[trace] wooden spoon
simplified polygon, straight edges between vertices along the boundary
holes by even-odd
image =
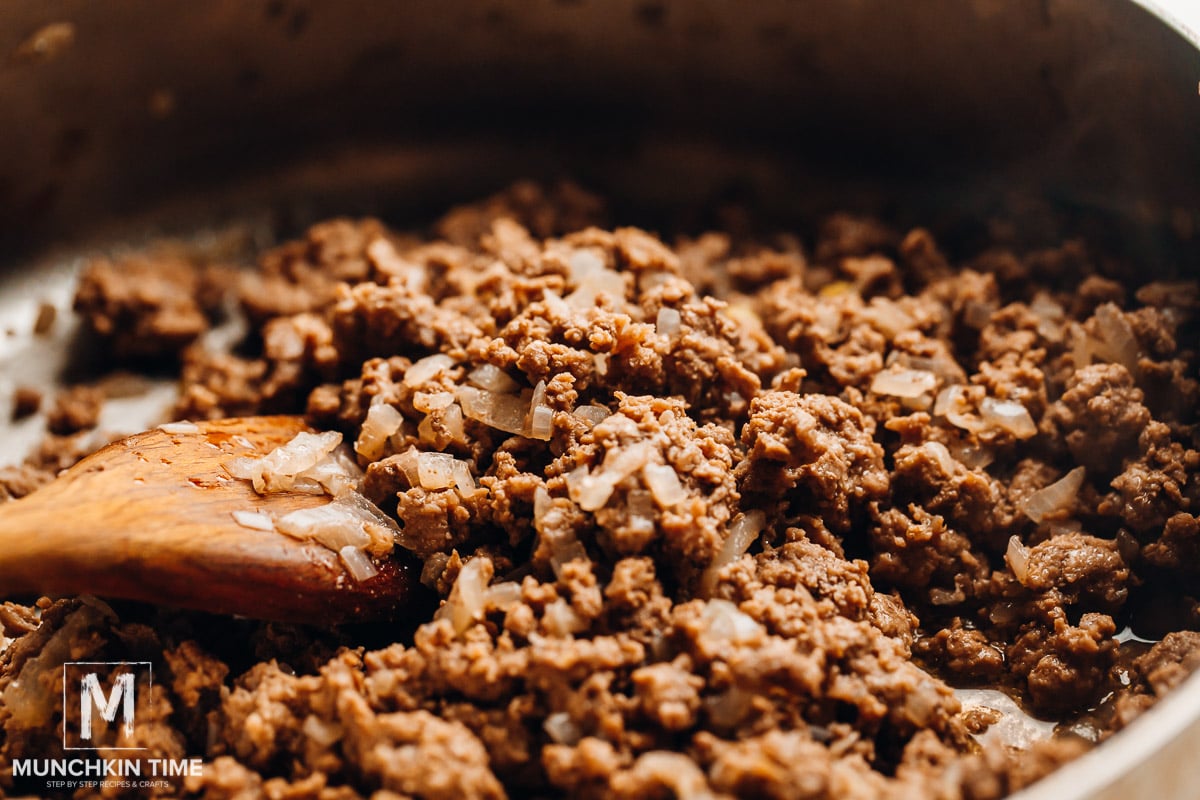
[[[308,428],[300,417],[273,416],[201,422],[196,432],[147,431],[109,445],[79,462],[51,483],[24,498],[0,506],[0,598],[20,593],[92,594],[278,621],[330,624],[391,617],[419,588],[415,565],[393,557],[378,565],[379,575],[360,582],[350,577],[334,552],[317,543],[304,543],[280,533],[248,529],[235,522],[233,511],[263,511],[278,515],[327,503],[328,497],[293,492],[255,493],[249,481],[230,478],[223,465],[240,456],[260,457]]]

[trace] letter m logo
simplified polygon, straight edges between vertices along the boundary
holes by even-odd
[[[135,700],[135,675],[131,672],[115,675],[110,696],[105,698],[97,673],[86,674],[81,682],[81,722],[80,739],[91,740],[93,731],[92,716],[93,708],[97,710],[106,722],[113,722],[116,718],[119,702],[123,713],[124,731],[126,736],[133,736],[136,701]]]
[[[68,662],[63,665],[63,747],[68,750],[94,750],[98,749],[139,750],[146,748],[134,746],[135,720],[138,694],[152,689],[152,665],[148,662]]]

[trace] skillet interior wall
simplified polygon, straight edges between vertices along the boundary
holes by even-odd
[[[924,219],[932,207],[968,215],[1018,191],[1097,216],[1119,245],[1153,264],[1178,264],[1177,235],[1200,227],[1193,176],[1200,173],[1200,103],[1194,102],[1200,55],[1185,39],[1127,0],[936,0],[901,4],[882,0],[645,0],[336,2],[202,0],[184,5],[124,0],[99,5],[76,0],[15,0],[4,5],[0,39],[0,104],[8,121],[0,129],[0,264],[47,242],[94,233],[113,220],[150,219],[166,226],[231,213],[284,198],[293,206],[344,212],[386,209],[393,218],[413,217],[495,188],[515,178],[570,175],[611,196],[626,198],[644,214],[716,198],[745,199],[786,219],[843,205]],[[47,24],[67,22],[57,33],[43,53],[30,45]]]

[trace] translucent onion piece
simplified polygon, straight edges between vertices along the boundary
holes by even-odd
[[[553,636],[563,638],[571,636],[586,629],[588,624],[564,599],[560,598],[546,605],[543,614],[543,624],[547,632]]]
[[[968,301],[963,308],[963,321],[967,326],[977,330],[981,330],[988,325],[996,308],[995,304],[991,302]]]
[[[294,511],[276,520],[276,528],[282,533],[300,540],[314,540],[335,551],[340,551],[342,547],[366,548],[370,543],[370,536],[364,531],[362,521],[345,508],[334,503],[317,507]]]
[[[1037,524],[1047,515],[1070,506],[1084,482],[1086,471],[1084,467],[1076,467],[1059,480],[1033,493],[1018,504],[1018,508]]]
[[[705,638],[725,640],[735,643],[745,643],[755,641],[762,633],[762,628],[754,619],[743,612],[732,602],[722,599],[711,599],[707,603],[701,619],[706,623]]]
[[[1063,338],[1063,322],[1065,318],[1065,312],[1062,306],[1055,301],[1045,292],[1039,292],[1030,303],[1030,309],[1039,319],[1037,327],[1039,335],[1051,342],[1060,342]]]
[[[679,333],[681,326],[681,315],[678,310],[663,306],[658,312],[655,325],[657,331],[660,335],[671,337]]]
[[[624,302],[626,289],[624,277],[620,273],[606,269],[601,269],[586,273],[577,284],[578,288],[563,299],[565,303],[575,308],[588,308],[594,306],[598,297],[605,295],[618,302]]]
[[[560,534],[546,539],[552,546],[550,561],[553,572],[557,578],[561,578],[564,565],[576,560],[588,561],[589,557],[586,548],[571,534]]]
[[[599,405],[591,404],[578,407],[571,413],[582,419],[593,427],[609,417],[611,413],[606,407]]]
[[[249,529],[264,531],[275,531],[275,526],[269,514],[263,512],[238,510],[231,512],[236,524]]]
[[[530,426],[529,434],[531,438],[546,441],[551,438],[553,426],[553,410],[546,404],[545,397],[546,382],[542,380],[535,385],[531,399],[529,413]]]
[[[311,480],[319,486],[324,493],[337,497],[347,492],[357,490],[363,479],[362,471],[350,455],[346,445],[340,445],[314,466],[297,476],[297,484],[302,480]]]
[[[720,571],[727,565],[734,562],[747,552],[753,543],[760,535],[765,525],[766,519],[764,512],[758,509],[737,515],[730,524],[729,532],[716,556],[701,576],[699,588],[702,596],[710,596],[716,588]]]
[[[956,463],[947,447],[942,443],[934,441],[929,441],[920,445],[920,449],[930,455],[938,464],[943,474],[950,477],[956,473]]]
[[[427,490],[434,490],[452,487],[454,483],[454,457],[448,454],[422,452],[417,455],[418,477],[421,487]]]
[[[1020,583],[1025,584],[1028,578],[1029,562],[1029,550],[1021,541],[1018,536],[1012,535],[1009,540],[1005,555],[1005,559],[1014,575]]]
[[[684,501],[687,497],[687,493],[680,482],[678,474],[672,466],[648,463],[642,469],[644,483],[653,495],[655,500],[662,509],[669,509]]]
[[[463,565],[443,609],[450,620],[456,632],[460,634],[483,617],[485,610],[484,593],[492,576],[493,566],[489,559],[476,556]]]
[[[561,319],[569,319],[573,313],[573,309],[556,293],[546,288],[543,292],[543,303],[547,309],[547,317]]]
[[[981,420],[969,414],[965,387],[960,385],[948,386],[938,394],[934,404],[933,412],[935,416],[944,416],[952,425],[968,431],[977,433],[984,431],[988,426]]]
[[[980,403],[980,414],[984,421],[989,425],[1003,429],[1011,433],[1019,439],[1027,439],[1037,434],[1037,427],[1028,411],[1020,402],[1013,400],[1000,400],[986,396]]]
[[[577,249],[568,257],[568,266],[570,270],[570,281],[577,286],[587,276],[602,270],[606,267],[603,255],[595,249]]]
[[[443,413],[442,418],[443,427],[452,440],[462,443],[466,443],[466,437],[464,425],[464,416],[461,408],[456,402],[446,407]]]
[[[340,559],[350,575],[357,581],[362,581],[373,577],[378,574],[378,570],[363,550],[350,546],[345,546],[338,551]]]
[[[647,441],[640,441],[625,446],[610,448],[607,452],[601,468],[602,474],[615,485],[644,467],[651,459],[653,445]]]
[[[420,451],[414,447],[410,447],[409,449],[399,455],[396,460],[396,463],[403,473],[410,487],[415,488],[421,485],[419,472],[418,459]]]
[[[451,357],[443,354],[434,354],[414,362],[405,373],[402,381],[405,386],[415,387],[425,383],[443,371],[454,366],[455,362]]]
[[[524,434],[526,415],[529,409],[529,401],[516,395],[500,394],[468,386],[460,386],[457,391],[457,396],[465,416],[502,431],[513,434]]]
[[[485,608],[494,608],[504,612],[521,602],[523,597],[521,585],[514,581],[504,581],[489,586],[484,592],[484,600]]]
[[[1123,365],[1135,376],[1138,371],[1138,343],[1132,327],[1114,303],[1105,303],[1096,309],[1095,315],[1106,350],[1111,359]]]
[[[494,365],[486,363],[468,372],[467,378],[471,383],[482,389],[498,393],[512,393],[517,391],[519,387],[518,383],[502,370]]]
[[[369,407],[358,438],[355,444],[355,451],[367,459],[373,461],[378,459],[383,453],[389,438],[399,430],[403,423],[403,417],[397,409],[387,403],[375,403]]]
[[[297,475],[313,467],[341,442],[341,434],[337,432],[326,432],[317,434],[301,432],[288,443],[275,449],[251,465],[239,460],[238,469],[247,468],[257,493],[292,489]]]
[[[955,459],[970,469],[984,469],[994,461],[995,455],[991,448],[983,446],[974,445],[968,442],[960,442],[952,445],[949,449]]]
[[[543,728],[552,741],[558,744],[572,746],[578,743],[583,737],[583,731],[571,719],[569,714],[565,712],[557,712],[547,716],[543,724]]]
[[[413,396],[413,404],[415,409],[423,413],[428,413],[448,407],[454,402],[454,395],[449,392],[435,392],[431,393],[417,391]]]
[[[471,473],[469,465],[465,460],[454,459],[451,467],[453,480],[454,484],[461,494],[467,494],[473,492],[477,486]]]
[[[903,398],[916,398],[930,395],[937,387],[937,377],[934,373],[923,370],[891,368],[876,374],[869,389],[874,393]]]
[[[320,746],[327,747],[340,740],[344,734],[344,730],[341,725],[324,720],[310,713],[302,725],[302,731],[305,736]]]

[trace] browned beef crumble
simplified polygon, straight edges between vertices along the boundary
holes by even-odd
[[[235,280],[237,297],[256,334],[235,353],[210,351],[199,338],[217,301],[203,298],[204,269],[176,255],[93,262],[82,277],[75,308],[125,356],[182,355],[181,419],[306,408],[312,422],[357,438],[373,404],[391,404],[405,420],[379,453],[364,458],[366,495],[401,521],[400,545],[425,560],[422,579],[446,604],[407,641],[357,648],[343,635],[261,625],[237,654],[168,612],[139,623],[94,600],[4,606],[0,766],[24,755],[52,756],[57,673],[36,657],[60,640],[78,660],[138,645],[168,676],[140,703],[138,741],[157,757],[203,756],[206,774],[168,791],[197,797],[376,798],[624,797],[999,798],[1022,787],[1122,728],[1200,665],[1198,476],[1195,283],[1127,286],[1099,274],[1083,241],[1027,253],[999,244],[962,265],[951,262],[932,234],[842,213],[824,221],[814,241],[714,232],[668,244],[642,229],[604,227],[603,203],[578,189],[524,185],[447,214],[429,238],[396,233],[375,220],[331,220],[261,255],[257,269]],[[91,398],[74,391],[51,410],[53,438],[22,467],[0,474],[0,495],[19,497],[86,452]],[[952,687],[1000,687],[1036,716],[1059,721],[1060,735],[1020,750],[978,740],[1000,712],[962,706]],[[469,463],[478,488],[425,488],[404,469],[408,450],[446,452]],[[1126,635],[1142,609],[1163,607],[1158,593],[1172,597],[1176,630],[1154,645]],[[480,399],[530,410],[512,434],[486,423],[466,407]],[[465,584],[493,587],[474,603]]]

